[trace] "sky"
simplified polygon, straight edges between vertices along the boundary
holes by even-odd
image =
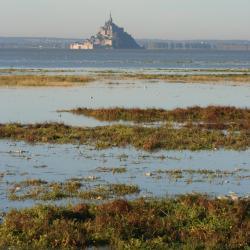
[[[115,23],[122,27],[136,38],[180,39],[235,39],[250,40],[250,0],[104,0],[0,0],[0,36],[51,37],[78,38],[86,38],[96,33],[99,27],[108,19],[109,13],[111,11]]]

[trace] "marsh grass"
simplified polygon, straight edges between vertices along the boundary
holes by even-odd
[[[185,123],[183,122],[190,123],[197,122],[206,124],[200,124],[200,126],[205,125],[218,125],[230,126],[244,124],[242,125],[250,129],[250,109],[244,108],[238,108],[230,106],[210,106],[206,107],[192,106],[194,107],[182,108],[177,108],[173,110],[169,110],[150,108],[146,109],[134,108],[129,109],[116,107],[114,108],[101,108],[97,109],[81,108],[77,108],[72,110],[60,111],[58,112],[70,112],[79,115],[83,115],[93,117],[101,121],[117,121],[124,120],[122,121],[145,122],[158,122],[163,121]]]
[[[140,249],[207,249],[215,250],[220,249],[249,249],[250,243],[250,199],[241,199],[237,201],[227,200],[220,200],[197,194],[195,195],[186,195],[174,198],[167,198],[160,200],[146,200],[142,199],[130,202],[123,200],[117,200],[99,205],[80,204],[73,206],[62,207],[41,205],[26,209],[9,211],[3,218],[3,222],[0,226],[0,249],[84,249],[88,247],[98,247],[105,246],[112,249],[127,249],[131,250]]]
[[[184,74],[175,73],[169,74],[156,73],[152,74],[148,73],[136,73],[126,72],[124,73],[104,71],[102,72],[96,72],[97,79],[116,80],[136,80],[163,81],[171,83],[200,83],[219,84],[223,83],[246,84],[250,84],[250,76],[249,69],[244,70],[234,71],[223,70],[225,71],[213,70],[210,71],[208,70],[201,71],[197,70],[184,70],[180,71]],[[203,72],[209,72],[207,73],[201,73]]]
[[[128,172],[126,171],[128,170],[124,167],[117,167],[111,168],[103,167],[99,167],[95,169],[97,170],[95,171],[99,172],[110,173],[110,172],[114,174],[119,174]]]
[[[33,69],[2,69],[0,72],[0,86],[5,86],[9,87],[14,86],[16,87],[21,86],[26,87],[33,86],[31,87],[42,86],[59,86],[63,87],[76,86],[80,86],[92,81],[99,80],[101,81],[105,79],[106,80],[157,80],[169,82],[196,83],[226,83],[228,82],[237,84],[246,83],[246,84],[250,83],[250,75],[248,70],[242,71],[238,73],[229,72],[225,71],[221,73],[221,72],[214,71],[210,74],[199,74],[193,73],[181,75],[179,74],[175,74],[171,75],[167,74],[155,74],[125,73],[109,71],[105,72],[96,72],[93,76],[85,75],[77,76],[79,75],[64,75],[64,73],[69,72],[75,72],[70,70],[59,70]],[[63,73],[59,75],[52,75],[52,73]]]
[[[237,168],[239,169],[231,170],[224,170],[216,169],[217,170],[206,169],[160,169],[152,172],[150,176],[154,178],[161,178],[165,176],[166,175],[169,179],[171,181],[176,181],[180,179],[184,180],[187,184],[190,184],[194,182],[206,182],[210,183],[215,181],[221,184],[223,184],[226,180],[228,183],[229,179],[231,180],[238,181],[242,179],[247,179],[249,175],[247,175],[250,171],[249,169],[241,168]]]
[[[248,72],[240,74],[232,74],[234,73],[226,74],[228,73],[218,74],[214,73],[208,74],[190,74],[182,75],[174,74],[176,75],[160,74],[120,74],[121,78],[128,79],[150,80],[159,80],[171,82],[176,83],[174,82],[191,83],[208,83],[227,82],[246,83],[250,83],[250,75]]]
[[[119,184],[112,184],[98,185],[90,189],[91,188],[86,189],[80,181],[76,180],[71,180],[63,182],[55,182],[49,183],[45,181],[41,180],[32,179],[28,179],[18,183],[14,183],[9,190],[8,195],[8,199],[18,201],[29,200],[39,200],[48,201],[59,200],[67,198],[89,199],[96,199],[100,200],[121,197],[128,195],[136,194],[140,192],[139,187],[135,185]]]
[[[62,124],[52,123],[29,125],[14,124],[0,124],[0,138],[4,139],[23,140],[30,143],[35,143],[39,142],[46,143],[54,143],[65,144],[69,143],[74,144],[84,144],[93,145],[97,148],[121,147],[132,146],[139,149],[143,149],[149,151],[160,149],[175,150],[211,150],[221,148],[239,150],[246,150],[250,145],[250,130],[232,131],[225,132],[218,130],[208,130],[196,128],[183,128],[177,129],[170,127],[151,128],[132,126],[125,126],[117,125],[92,128],[85,128],[73,127]]]
[[[47,184],[47,182],[43,180],[39,179],[29,179],[19,182],[18,186],[23,187],[34,186],[38,186],[42,185]]]
[[[11,200],[18,200],[20,201],[29,199],[38,200],[58,200],[66,198],[75,197],[77,193],[81,186],[81,182],[71,182],[59,183],[53,182],[55,183],[49,183],[45,181],[39,180],[29,180],[29,179],[19,183],[15,183],[10,189],[8,194],[8,198]]]
[[[94,80],[92,77],[84,76],[63,76],[57,75],[59,76],[39,75],[12,75],[2,76],[0,74],[0,86],[15,87],[19,87],[17,86],[24,87],[44,87],[49,86],[53,87],[60,86],[64,87],[63,86],[67,87],[76,85],[80,86],[85,84]]]

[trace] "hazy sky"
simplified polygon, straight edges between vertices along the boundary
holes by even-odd
[[[113,19],[118,25],[123,27],[130,33],[137,38],[187,39],[246,39],[250,40],[250,0],[0,0],[0,36],[42,36],[74,38],[85,38],[95,33],[108,17],[110,11],[112,11]]]

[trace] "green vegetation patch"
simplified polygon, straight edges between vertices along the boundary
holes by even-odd
[[[9,191],[8,198],[11,200],[18,200],[20,201],[29,199],[38,200],[45,200],[43,201],[52,200],[58,200],[68,198],[91,199],[96,199],[100,200],[112,198],[119,197],[127,195],[136,194],[140,192],[140,190],[137,185],[115,184],[98,185],[91,189],[84,189],[82,183],[76,180],[72,180],[60,183],[55,182],[49,183],[45,181],[32,179],[27,180],[13,184]]]
[[[102,172],[106,173],[105,172],[109,173],[110,172],[114,174],[126,173],[127,171],[128,170],[124,167],[117,167],[111,168],[103,167],[99,167],[95,170],[98,172]]]
[[[47,206],[36,206],[32,208],[10,211],[3,217],[3,221],[0,225],[0,249],[79,249],[84,249],[88,247],[99,247],[104,246],[114,249],[195,249],[250,249],[250,199],[242,199],[237,201],[227,200],[220,200],[200,195],[186,195],[175,198],[166,198],[162,200],[155,200],[147,201],[143,199],[130,202],[123,200],[117,200],[99,205],[91,205],[81,204],[67,207]]]
[[[190,184],[194,182],[209,182],[219,181],[220,184],[227,183],[232,180],[237,181],[241,180],[242,179],[247,179],[250,171],[250,169],[244,168],[237,168],[234,170],[224,170],[216,169],[218,170],[204,169],[160,169],[152,172],[146,173],[146,176],[151,176],[154,178],[162,178],[165,174],[169,179],[171,181],[176,181],[180,179],[184,180],[187,184]]]
[[[40,142],[47,143],[72,143],[93,145],[99,148],[118,147],[133,146],[138,149],[151,150],[163,149],[170,150],[211,150],[221,148],[239,150],[246,150],[250,145],[250,130],[232,131],[225,132],[218,130],[210,130],[195,128],[184,128],[176,129],[171,127],[149,128],[145,127],[129,126],[116,125],[92,128],[85,128],[73,127],[62,124],[53,123],[49,123],[30,125],[24,125],[13,123],[11,124],[0,124],[0,139],[6,139],[23,140],[32,143]]]
[[[191,71],[186,74],[148,74],[134,73],[136,74],[125,72],[126,73],[112,71],[108,71],[92,72],[94,76],[90,76],[86,74],[81,76],[75,75],[68,75],[62,73],[73,73],[75,70],[64,70],[31,69],[0,69],[0,86],[25,86],[23,87],[32,86],[68,86],[79,85],[96,80],[122,80],[126,79],[137,80],[155,80],[171,82],[194,83],[218,83],[229,82],[239,84],[245,83],[248,84],[250,83],[250,77],[249,70],[240,70],[236,72],[231,71],[220,71],[212,70],[210,74],[201,73],[197,74],[195,70]],[[51,75],[54,73],[60,73],[60,75]],[[205,70],[209,72],[209,70]]]

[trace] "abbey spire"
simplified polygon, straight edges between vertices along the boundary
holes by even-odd
[[[111,12],[110,13],[110,21],[109,19],[110,23],[113,23],[113,20]]]

